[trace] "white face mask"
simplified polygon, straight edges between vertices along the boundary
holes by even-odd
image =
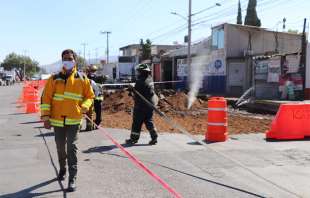
[[[75,65],[75,61],[62,61],[63,67],[67,70],[72,70]]]

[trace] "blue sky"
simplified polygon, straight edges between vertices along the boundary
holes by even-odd
[[[90,52],[91,58],[96,58],[96,47],[100,57],[104,57],[106,48],[106,36],[98,34],[102,30],[108,30],[112,32],[110,39],[110,55],[119,55],[119,47],[134,43],[138,43],[140,38],[149,38],[156,44],[171,44],[175,41],[182,43],[183,37],[186,33],[186,21],[180,17],[170,14],[171,10],[186,16],[188,11],[188,0],[48,0],[0,0],[0,22],[1,26],[0,49],[0,61],[2,61],[8,53],[13,52],[30,56],[42,64],[49,64],[58,60],[62,50],[66,48],[72,48],[83,55],[83,48],[81,43],[86,42],[86,58]],[[276,23],[287,17],[287,28],[302,30],[303,17],[310,19],[310,0],[258,0],[257,13],[265,28],[276,29]],[[213,5],[217,2],[222,3],[221,7],[213,8],[193,17],[194,22],[204,22],[193,27],[193,41],[197,41],[210,35],[210,27],[223,22],[235,23],[236,19],[238,0],[193,0],[193,13]],[[242,9],[246,9],[248,0],[241,0]],[[282,30],[282,23],[277,27]]]

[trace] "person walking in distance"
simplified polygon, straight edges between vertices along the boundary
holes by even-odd
[[[126,140],[126,144],[134,144],[138,142],[140,136],[142,124],[144,123],[150,134],[151,138],[150,145],[153,145],[157,143],[157,131],[154,125],[153,120],[153,109],[138,95],[134,93],[134,101],[133,120],[130,138]],[[136,92],[140,93],[143,97],[154,105],[156,105],[158,99],[155,93],[154,89],[154,85],[151,74],[151,70],[147,64],[140,64],[136,67],[137,75],[137,79],[134,88]]]
[[[92,106],[87,114],[90,119],[93,119],[93,113],[95,110],[96,117],[94,121],[94,123],[99,127],[102,120],[102,105],[103,97],[102,88],[97,84],[101,84],[100,83],[99,77],[95,74],[98,69],[96,65],[90,65],[88,68],[87,72],[87,76],[90,80],[91,81],[91,85],[93,89],[95,96],[95,98]],[[90,131],[96,128],[91,121],[87,119],[86,122],[86,131]]]
[[[64,180],[66,173],[66,159],[68,164],[69,174],[68,186],[67,191],[71,192],[76,190],[77,162],[77,146],[78,134],[82,118],[82,114],[87,112],[92,103],[92,100],[95,96],[91,87],[89,79],[84,75],[78,72],[76,64],[77,58],[76,54],[71,48],[63,51],[61,55],[62,59],[62,70],[57,74],[51,76],[46,83],[41,99],[41,118],[44,122],[44,127],[48,129],[52,127],[54,128],[56,145],[60,169],[58,175],[58,180]]]

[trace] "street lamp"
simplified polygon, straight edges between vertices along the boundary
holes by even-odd
[[[180,17],[188,22],[188,32],[187,41],[188,45],[187,52],[187,63],[188,69],[191,69],[191,35],[192,29],[191,31],[192,23],[192,16],[194,16],[206,11],[212,8],[219,6],[221,6],[221,4],[219,3],[214,4],[214,5],[204,9],[192,14],[192,0],[189,0],[188,7],[188,17],[186,17],[176,12],[171,12],[171,14],[175,15]],[[189,80],[191,80],[190,78]]]
[[[176,12],[169,12],[172,14],[178,16],[187,21],[188,19],[184,16]]]
[[[108,35],[107,36],[107,65],[109,62],[109,34],[111,34],[111,32],[109,31],[102,31],[99,33],[104,34]]]
[[[201,10],[197,12],[192,14],[192,16],[199,14],[206,11],[215,7],[218,7],[222,5],[219,3],[215,3],[214,5],[207,8]]]

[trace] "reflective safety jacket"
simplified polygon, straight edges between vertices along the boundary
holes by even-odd
[[[95,95],[95,99],[94,97],[95,100],[103,101],[103,96],[100,86],[99,87],[95,81],[90,79],[91,85],[92,88]]]
[[[51,124],[53,126],[63,127],[65,125],[77,125],[81,124],[82,119],[82,115],[81,108],[83,107],[89,109],[92,104],[93,100],[95,96],[91,87],[89,79],[81,73],[77,72],[74,67],[72,74],[67,77],[63,71],[55,75],[52,75],[48,80],[45,86],[41,99],[41,117],[45,117],[48,116]]]
[[[94,74],[89,74],[87,77],[90,79],[92,88],[94,92],[95,96],[95,100],[103,101],[104,98],[103,97],[102,89],[97,83],[97,76]]]

